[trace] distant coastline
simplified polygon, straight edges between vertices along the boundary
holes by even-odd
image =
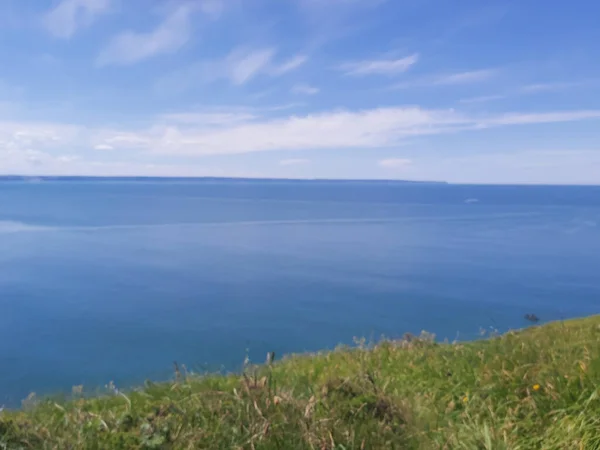
[[[417,184],[421,185],[428,184],[441,185],[450,184],[444,181],[378,179],[322,179],[318,178],[312,179],[276,178],[252,178],[230,177],[167,177],[145,176],[36,176],[14,175],[0,175],[0,182],[23,181],[38,182],[61,181],[92,181],[96,182],[107,181],[132,181],[130,182],[140,181],[165,182],[186,181],[212,183],[218,183],[222,182],[233,183],[300,183],[298,184],[308,183],[346,184],[351,183],[376,184]]]

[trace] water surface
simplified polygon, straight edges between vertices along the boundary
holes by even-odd
[[[0,405],[18,404],[31,390],[41,394],[69,391],[73,385],[102,386],[112,380],[118,386],[132,386],[146,379],[170,378],[174,359],[198,370],[238,370],[248,349],[251,358],[260,362],[271,349],[278,354],[331,348],[340,343],[351,343],[354,336],[395,337],[425,329],[448,339],[477,337],[480,328],[504,330],[526,325],[522,315],[535,312],[543,321],[600,313],[600,187],[484,186],[365,183],[186,181],[70,181],[31,182],[0,182]]]

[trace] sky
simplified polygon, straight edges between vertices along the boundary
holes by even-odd
[[[600,4],[594,0],[550,1],[533,0],[0,0],[0,174],[37,175],[116,175],[438,180],[459,183],[600,184],[600,26]]]

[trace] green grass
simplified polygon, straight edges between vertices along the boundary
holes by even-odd
[[[150,384],[137,391],[90,398],[77,398],[60,403],[49,400],[37,402],[31,397],[23,410],[0,413],[0,449],[329,449],[600,449],[600,316],[554,323],[471,343],[438,344],[427,336],[393,342],[383,342],[371,347],[346,348],[323,354],[294,356],[272,365],[249,369],[245,376],[220,376],[198,377],[179,374],[177,380],[170,383]]]

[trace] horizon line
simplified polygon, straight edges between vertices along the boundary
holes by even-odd
[[[590,187],[600,187],[600,183],[570,183],[526,182],[495,182],[491,183],[481,182],[453,182],[442,180],[416,180],[404,179],[332,178],[296,178],[274,177],[198,176],[139,175],[36,175],[0,174],[0,181],[23,181],[39,179],[48,181],[91,180],[170,180],[220,181],[259,182],[313,182],[346,183],[352,182],[359,183],[423,184],[442,185],[469,185],[492,186],[557,186]]]

